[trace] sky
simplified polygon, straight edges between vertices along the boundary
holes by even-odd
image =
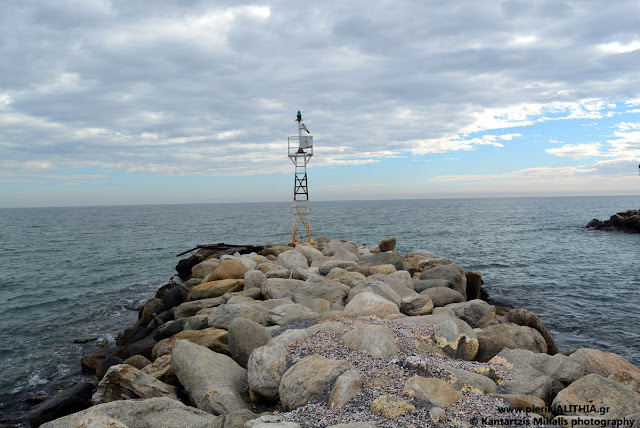
[[[246,1],[4,0],[0,17],[0,207],[194,203],[291,200],[293,192],[293,165],[287,156],[287,137],[297,134],[296,114],[299,109],[314,139],[314,155],[308,169],[310,200],[390,199],[509,196],[640,195],[640,5],[638,1],[476,1]]]

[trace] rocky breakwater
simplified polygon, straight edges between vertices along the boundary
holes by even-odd
[[[47,427],[247,427],[405,427],[531,424],[533,419],[567,425],[579,420],[598,425],[626,421],[626,426],[640,422],[640,370],[619,356],[594,349],[579,349],[560,354],[553,338],[537,315],[525,309],[502,311],[480,299],[482,280],[480,272],[466,271],[451,260],[421,248],[402,255],[395,251],[394,237],[369,247],[319,236],[313,244],[269,245],[259,252],[228,254],[204,250],[180,262],[182,277],[173,279],[141,308],[138,323],[118,336],[114,346],[94,351],[82,359],[83,369],[96,374],[99,383],[78,385],[37,407],[31,414],[31,425]]]
[[[636,233],[640,233],[640,210],[629,210],[624,212],[620,212],[613,215],[607,220],[601,221],[597,219],[592,220],[585,226],[588,228],[593,228],[598,230],[613,231],[623,231]]]

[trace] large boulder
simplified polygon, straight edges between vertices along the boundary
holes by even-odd
[[[294,293],[303,287],[308,284],[304,281],[292,279],[276,278],[268,278],[261,290],[265,299],[275,299],[292,298]]]
[[[386,318],[400,313],[398,306],[394,303],[376,294],[369,292],[364,292],[356,295],[345,307],[345,313],[349,316],[376,316],[380,318]]]
[[[396,270],[400,270],[404,269],[404,265],[402,259],[399,254],[395,251],[391,251],[389,252],[384,252],[378,253],[359,261],[358,264],[360,266],[370,266],[385,265],[390,264],[394,266]]]
[[[546,375],[542,372],[527,364],[521,365],[516,368],[499,356],[497,356],[487,362],[490,364],[499,365],[506,364],[508,373],[503,381],[501,391],[507,394],[518,395],[531,395],[539,398],[549,405],[551,401],[558,391],[563,387],[561,383]]]
[[[180,427],[203,428],[214,421],[217,417],[210,413],[187,406],[176,400],[163,397],[140,400],[124,400],[101,404],[41,425],[42,428],[66,428],[78,426],[83,417],[91,413],[100,413],[117,420],[131,428],[171,428]]]
[[[141,367],[141,371],[165,383],[175,386],[180,385],[171,366],[171,356],[172,355],[168,354],[157,358],[150,364],[142,368]]]
[[[319,273],[323,275],[328,275],[332,269],[336,268],[340,268],[345,269],[357,265],[357,263],[353,261],[337,260],[329,260],[322,263],[319,267]]]
[[[606,419],[621,419],[628,415],[640,412],[640,394],[612,380],[593,373],[579,379],[558,393],[553,402],[553,407],[559,409],[566,415],[587,416],[603,416],[599,409],[606,408]]]
[[[239,365],[231,358],[185,340],[181,340],[176,343],[173,350],[171,363],[176,375],[188,394],[192,402],[199,408],[217,415],[230,413],[235,410],[246,409],[246,405],[241,397],[242,391],[246,383],[247,371]]]
[[[428,315],[433,311],[434,307],[433,301],[427,296],[418,295],[411,297],[406,297],[402,299],[400,307],[400,311],[404,314],[410,316],[415,316]]]
[[[455,264],[447,264],[445,265],[437,266],[423,272],[420,276],[420,280],[435,279],[443,279],[453,283],[453,289],[457,291],[466,298],[467,281],[464,270],[459,266]]]
[[[295,247],[295,251],[300,252],[306,258],[308,265],[312,264],[314,260],[322,259],[324,256],[321,251],[309,245],[298,245]]]
[[[309,263],[307,259],[301,252],[297,251],[288,251],[281,253],[277,256],[276,263],[277,264],[287,269],[292,270],[295,268],[299,268],[306,269],[309,267]]]
[[[196,300],[219,297],[226,293],[238,291],[242,290],[244,285],[244,279],[225,279],[223,280],[218,280],[199,284],[190,289],[188,296],[188,300]]]
[[[478,340],[475,333],[471,327],[463,321],[457,318],[445,315],[424,315],[398,319],[394,322],[403,323],[408,323],[429,324],[433,326],[437,344],[445,354],[452,358],[461,359],[469,361],[474,359],[478,351]]]
[[[547,352],[551,355],[558,354],[559,350],[552,336],[537,315],[531,311],[526,309],[519,308],[510,310],[504,317],[504,322],[511,322],[515,324],[532,328],[538,331],[543,337],[547,345]]]
[[[331,281],[326,281],[305,284],[294,290],[292,298],[295,303],[301,303],[318,298],[321,298],[326,300],[333,304],[344,306],[344,301],[347,294],[344,285],[338,282]]]
[[[292,304],[281,305],[269,311],[269,323],[276,325],[284,325],[291,322],[301,320],[316,319],[320,316],[318,313],[301,304],[291,303]]]
[[[574,350],[569,353],[569,359],[582,367],[584,374],[596,373],[604,377],[608,377],[620,371],[624,371],[632,374],[636,376],[640,376],[640,369],[619,355],[612,353],[606,353],[596,349],[583,348]]]
[[[350,367],[350,362],[343,360],[334,360],[328,359],[319,355],[311,355],[302,359],[289,369],[282,377],[279,389],[279,395],[285,409],[292,410],[305,405],[315,397],[323,392],[326,387]]]
[[[228,330],[232,321],[237,318],[246,318],[258,323],[266,325],[268,321],[269,313],[269,309],[259,304],[238,303],[236,304],[227,304],[217,307],[209,314],[208,321],[210,327],[224,329]]]
[[[420,293],[427,289],[432,288],[440,287],[449,288],[453,289],[453,285],[450,281],[443,279],[432,279],[422,280],[417,277],[412,278],[413,286],[414,291]]]
[[[481,273],[476,271],[465,271],[465,274],[467,282],[467,292],[466,296],[467,300],[472,300],[481,298],[481,291],[483,283],[484,283],[481,276]]]
[[[452,303],[460,303],[465,301],[464,295],[453,289],[445,287],[436,287],[432,288],[428,288],[418,294],[429,297],[432,301],[435,307],[440,307],[445,306]]]
[[[152,351],[152,358],[153,360],[164,355],[170,354],[176,342],[180,340],[187,340],[191,342],[207,348],[215,352],[219,352],[229,354],[227,339],[227,331],[223,329],[213,328],[207,328],[203,330],[184,330],[167,339],[164,339],[156,344]]]
[[[248,382],[252,392],[268,400],[278,400],[280,381],[286,367],[287,347],[291,342],[302,339],[310,335],[310,332],[304,329],[297,329],[295,330],[288,330],[273,339],[266,345],[256,348],[251,354],[247,365],[248,373]]]
[[[479,320],[487,314],[491,312],[495,312],[495,307],[480,299],[477,299],[465,302],[448,304],[444,307],[450,308],[455,314],[459,318],[463,320],[472,327],[475,327]]]
[[[407,381],[404,387],[403,395],[416,397],[418,399],[440,407],[446,407],[462,399],[463,395],[454,389],[452,385],[445,381],[437,378],[427,378],[419,376],[414,376]]]
[[[361,392],[363,385],[364,378],[360,373],[354,370],[347,370],[338,377],[329,395],[328,403],[331,408],[343,406],[350,400]]]
[[[267,277],[264,272],[256,269],[254,270],[250,270],[245,273],[244,278],[244,283],[243,287],[246,291],[246,289],[256,288],[261,289],[266,281]]]
[[[342,341],[343,346],[359,350],[367,353],[375,357],[391,358],[397,355],[397,347],[394,335],[391,329],[382,325],[368,324],[364,324],[344,334]]]
[[[176,320],[187,317],[193,316],[201,310],[206,308],[210,308],[218,306],[224,304],[225,300],[221,297],[214,297],[216,298],[211,298],[193,301],[185,302],[181,304],[175,308],[174,316]]]
[[[547,347],[546,342],[541,334],[536,330],[530,327],[520,326],[513,323],[501,323],[503,324],[492,325],[478,331],[477,336],[479,343],[479,348],[477,360],[483,362],[488,361],[504,349],[524,349],[540,353],[547,353]]]
[[[322,250],[322,254],[326,256],[333,256],[340,250],[345,250],[351,253],[357,257],[360,257],[356,246],[354,243],[347,241],[332,241],[327,243]]]
[[[37,406],[29,412],[29,419],[31,427],[38,427],[45,423],[82,410],[92,406],[91,398],[96,389],[96,385],[91,382],[84,382],[79,382],[55,396],[45,401]]]
[[[100,382],[95,393],[92,398],[93,404],[100,404],[118,400],[141,399],[159,397],[167,397],[177,400],[177,389],[164,383],[134,367],[126,364],[120,364],[111,367]]]
[[[552,356],[548,354],[535,352],[523,349],[503,349],[497,356],[503,358],[511,364],[516,371],[523,366],[528,365],[557,381],[564,387],[577,380],[585,374],[583,368],[577,363],[566,356],[561,354],[557,354]]]
[[[243,279],[246,272],[250,270],[247,266],[240,261],[236,260],[223,260],[219,265],[211,274],[206,277],[206,280],[211,281],[215,281],[225,279]]]
[[[207,275],[215,270],[219,265],[220,261],[216,259],[207,259],[195,265],[191,269],[191,277],[201,279]]]
[[[236,318],[231,323],[228,332],[228,344],[231,355],[236,362],[244,368],[246,368],[251,354],[255,349],[268,343],[272,339],[271,335],[265,327],[251,320],[243,318]]]
[[[355,281],[361,281],[365,279],[364,275],[358,272],[350,272],[338,267],[334,267],[325,278],[328,280],[339,282],[348,286],[352,287]]]
[[[496,393],[497,389],[496,383],[488,377],[477,373],[462,369],[451,367],[447,365],[440,366],[445,370],[448,371],[451,377],[451,385],[457,390],[465,392],[480,393],[488,394],[491,393]]]

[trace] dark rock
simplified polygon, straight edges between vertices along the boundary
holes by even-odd
[[[526,309],[512,309],[504,317],[505,322],[512,322],[518,325],[530,327],[538,331],[543,337],[547,345],[547,354],[554,355],[560,352],[552,336],[537,315],[531,311]]]
[[[116,347],[107,347],[109,348],[104,348],[84,356],[81,359],[81,363],[82,371],[91,373],[95,373],[98,368],[106,358],[112,355],[116,351]]]
[[[205,260],[216,253],[217,250],[209,249],[201,249],[187,259],[183,259],[179,261],[176,267],[176,272],[177,270],[179,276],[183,281],[187,279],[191,276],[191,271],[192,267]]]
[[[611,216],[609,220],[601,221],[594,219],[589,222],[586,226],[588,228],[593,228],[598,230],[611,231],[624,231],[636,233],[640,233],[640,210],[630,210],[617,213]]]
[[[466,298],[469,300],[480,299],[481,293],[481,289],[483,282],[480,272],[474,271],[465,271],[467,282]]]
[[[125,359],[135,355],[141,355],[151,360],[151,352],[153,348],[157,342],[152,336],[149,336],[139,341],[126,346],[124,354]]]
[[[110,357],[105,358],[97,369],[96,371],[96,375],[100,381],[102,379],[110,367],[118,364],[122,364],[124,361],[124,359],[118,357],[112,356],[108,356]]]
[[[96,389],[96,384],[89,382],[79,382],[52,398],[35,407],[29,414],[29,421],[32,428],[38,427],[46,422],[86,409],[92,405],[91,398]]]

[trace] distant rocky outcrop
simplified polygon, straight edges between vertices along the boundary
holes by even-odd
[[[559,425],[576,418],[597,418],[589,404],[610,410],[609,419],[636,421],[640,410],[640,369],[617,355],[585,348],[562,354],[542,320],[526,309],[501,310],[481,299],[483,282],[480,272],[466,271],[452,260],[419,248],[403,255],[396,247],[396,238],[387,238],[369,247],[322,236],[312,243],[260,246],[200,245],[198,253],[178,263],[178,274],[140,309],[138,322],[117,336],[114,346],[98,349],[81,359],[84,371],[98,375],[99,383],[82,382],[32,409],[30,424],[47,428],[95,426],[134,428],[187,426],[208,428],[297,427],[370,428],[392,426],[473,426],[482,418],[494,421],[504,417],[504,408],[537,407],[541,412],[508,412],[513,425],[534,425],[532,418],[543,418],[547,425]],[[616,214],[617,230],[639,216],[637,211]]]
[[[601,220],[595,219],[591,220],[586,226],[587,228],[591,228],[599,230],[612,231],[625,231],[635,233],[640,233],[640,210],[629,210],[627,211],[617,213],[611,216],[609,220],[599,221]]]

